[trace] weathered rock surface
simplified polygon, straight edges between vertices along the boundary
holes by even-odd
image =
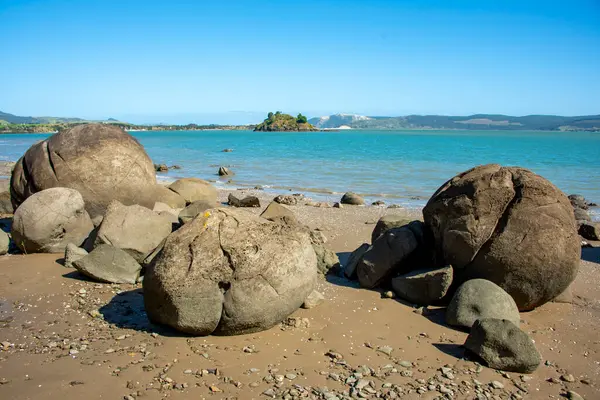
[[[417,270],[404,275],[399,276],[392,279],[392,287],[397,296],[412,303],[420,305],[431,305],[441,300],[446,294],[451,285],[453,276],[453,271],[451,265],[443,268],[434,270]]]
[[[394,228],[387,231],[374,242],[359,261],[357,267],[357,273],[358,279],[362,287],[369,288],[373,288],[377,286],[392,275],[398,273],[402,274],[414,269],[413,260],[412,256],[418,254],[418,250],[422,232],[419,220],[414,223],[398,228]]]
[[[232,171],[228,168],[223,166],[219,168],[218,173],[219,176],[230,176],[234,175],[233,171]]]
[[[196,201],[205,201],[209,203],[217,203],[217,191],[209,182],[196,178],[184,178],[176,181],[169,186],[169,189],[180,195],[186,201],[186,205]]]
[[[163,249],[148,268],[144,280],[144,299],[148,315],[152,321],[168,325],[187,333],[195,335],[221,334],[228,335],[247,333],[267,329],[280,322],[301,306],[314,287],[317,275],[316,258],[308,234],[289,225],[271,222],[243,210],[227,209],[223,208],[210,210],[182,227],[167,238]]]
[[[326,239],[323,233],[319,231],[309,231],[310,239],[317,258],[317,268],[320,273],[326,276],[332,268],[336,268],[340,266],[339,259],[336,253],[334,252],[325,245]],[[306,227],[303,229],[308,230]]]
[[[365,203],[364,199],[360,196],[355,193],[351,192],[346,192],[342,197],[340,201],[341,204],[356,205],[364,205]]]
[[[568,198],[573,208],[579,208],[585,210],[589,209],[587,200],[581,195],[573,194],[572,194],[568,196]]]
[[[446,320],[449,325],[460,326],[471,328],[477,319],[487,319],[492,318],[509,320],[519,327],[520,321],[520,315],[516,304],[513,298],[499,286],[492,282],[484,279],[474,279],[466,282],[461,285],[454,294],[452,299],[446,310]]]
[[[72,243],[68,243],[65,249],[64,262],[64,266],[67,268],[73,268],[73,262],[82,258],[86,256],[89,253],[84,249],[79,247]]]
[[[73,243],[80,246],[88,236],[94,227],[89,215],[85,209],[83,198],[76,190],[56,187],[38,192],[27,198],[15,212],[12,227],[12,238],[16,245],[25,253],[63,253],[68,243]]]
[[[235,197],[231,192],[228,196],[228,203],[230,206],[237,207],[260,207],[260,202],[258,198],[254,196],[247,196],[242,199]]]
[[[465,347],[480,357],[492,368],[507,371],[522,373],[532,373],[538,367],[541,362],[541,357],[534,344],[527,334],[510,321],[501,319],[482,319],[475,322],[468,337],[463,347]]]
[[[590,222],[591,218],[587,210],[579,208],[573,208],[575,220],[579,223],[586,222]]]
[[[135,259],[125,251],[106,244],[100,244],[91,252],[87,255],[72,262],[72,266],[84,275],[101,282],[114,283],[126,283],[135,284],[140,275],[141,267]]]
[[[187,203],[185,199],[180,195],[167,187],[160,185],[155,185],[153,189],[154,192],[153,197],[154,202],[160,202],[166,204],[174,209],[183,208],[185,207]]]
[[[102,214],[112,200],[117,200],[125,204],[141,204],[151,209],[155,201],[148,194],[156,183],[156,175],[153,164],[141,145],[137,140],[116,126],[105,124],[84,124],[58,133],[41,142],[34,144],[16,164],[11,177],[11,199],[15,209],[27,198],[36,192],[55,187],[64,187],[77,190],[85,201],[85,207],[91,217]]]
[[[347,278],[352,279],[357,279],[357,267],[359,262],[370,247],[369,243],[364,243],[350,254],[349,258],[344,266],[344,274]]]
[[[277,195],[273,200],[277,203],[283,204],[286,205],[297,205],[298,200],[298,196],[288,195]]]
[[[6,191],[2,191],[4,192],[0,192],[0,214],[12,214],[14,210],[11,201],[10,192]]]
[[[375,240],[388,230],[393,228],[397,228],[409,224],[412,220],[402,216],[392,215],[387,215],[380,218],[377,223],[372,233],[371,239],[371,243],[375,242]]]
[[[137,205],[125,206],[115,200],[109,205],[104,218],[97,232],[94,242],[96,246],[100,244],[107,244],[123,250],[127,252],[138,262],[142,262],[172,231],[172,224],[169,218],[158,214],[151,210]]]
[[[578,232],[582,237],[588,240],[592,240],[596,241],[600,240],[600,223],[589,222],[585,222],[580,224]]]
[[[314,308],[318,306],[324,302],[324,297],[319,291],[315,290],[313,290],[307,297],[302,305],[302,308],[306,309],[310,309]]]
[[[289,209],[277,202],[273,201],[266,208],[261,214],[260,216],[268,220],[275,222],[280,222],[292,225],[297,225],[299,223],[295,216],[293,212]]]
[[[455,281],[459,283],[476,278],[487,279],[499,285],[513,297],[520,310],[530,310],[556,297],[572,282],[577,273],[580,254],[580,246],[571,204],[565,195],[547,180],[527,170],[516,167],[501,167],[497,165],[485,165],[469,170],[449,180],[431,198],[423,211],[426,224],[433,234],[435,240],[437,263],[452,264],[455,270]]]
[[[10,239],[7,233],[1,230],[0,231],[0,255],[4,255],[8,253],[9,249]]]
[[[192,203],[182,210],[181,211],[178,216],[180,222],[184,224],[187,223],[201,214],[212,208],[215,208],[215,204],[206,202],[207,201],[199,200],[201,201],[196,201]]]

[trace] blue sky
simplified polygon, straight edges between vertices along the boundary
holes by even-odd
[[[514,115],[537,114],[579,115],[600,113],[600,1],[547,1],[450,1],[256,1],[20,1],[0,0],[0,37],[2,61],[0,65],[0,110],[20,115],[43,115],[125,119],[133,122],[210,123],[233,123],[256,122],[270,109],[313,116],[341,112],[375,115],[501,113]]]

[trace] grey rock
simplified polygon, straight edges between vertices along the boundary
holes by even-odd
[[[217,203],[217,191],[209,182],[196,178],[184,178],[176,181],[169,186],[169,189],[181,196],[185,200],[186,204],[190,204],[196,201],[205,201],[209,203]]]
[[[199,215],[204,213],[208,210],[215,208],[216,204],[211,202],[207,202],[203,200],[199,200],[194,202],[190,204],[181,211],[178,216],[179,221],[183,224],[187,223],[195,218]]]
[[[350,254],[349,258],[344,266],[344,274],[347,278],[352,279],[357,279],[357,267],[359,262],[370,247],[369,243],[364,243]]]
[[[297,225],[299,223],[293,212],[289,209],[282,205],[283,203],[272,201],[260,215],[261,217],[274,222],[279,222],[292,225]]]
[[[371,244],[384,233],[390,229],[394,228],[398,228],[403,226],[409,224],[412,220],[402,216],[392,215],[387,215],[380,218],[376,224],[371,236]]]
[[[324,297],[319,291],[315,290],[313,290],[304,301],[303,305],[302,303],[302,308],[307,309],[315,308],[316,307],[324,302]]]
[[[567,391],[567,398],[570,400],[584,400],[584,398],[576,392],[571,390]]]
[[[91,252],[87,255],[73,262],[72,265],[81,273],[91,278],[101,282],[114,283],[126,283],[135,284],[140,275],[141,267],[135,259],[125,251],[106,244],[100,244]]]
[[[588,202],[582,195],[572,194],[568,196],[568,198],[573,208],[579,208],[585,210],[589,209],[588,208]]]
[[[441,300],[446,294],[452,282],[453,272],[451,265],[443,268],[434,270],[417,270],[404,275],[399,276],[392,279],[392,287],[397,296],[412,303],[420,305],[431,305]]]
[[[64,266],[67,268],[73,268],[73,262],[82,258],[86,256],[89,253],[84,249],[79,247],[72,243],[68,243],[65,249],[64,262]]]
[[[4,255],[8,253],[9,249],[10,239],[7,233],[1,230],[0,231],[0,255]]]
[[[512,296],[520,310],[530,310],[556,297],[571,283],[577,274],[581,250],[572,207],[567,197],[549,181],[523,168],[494,165],[484,165],[472,169],[454,177],[437,190],[423,210],[425,223],[434,237],[437,263],[451,264],[456,272],[454,278],[457,284],[476,278],[487,279],[499,285]]]
[[[218,175],[221,176],[232,176],[235,174],[229,168],[222,166],[221,166],[218,171]]]
[[[144,150],[143,146],[133,137],[118,127],[110,124],[85,124],[61,131],[38,143],[34,144],[16,164],[11,177],[11,197],[15,210],[26,198],[39,191],[55,187],[64,187],[73,189],[79,192],[85,201],[85,207],[91,217],[102,215],[110,202],[116,200],[126,204],[140,204],[149,208],[153,207],[154,201],[152,189],[156,184],[156,173],[152,162]]]
[[[591,218],[589,214],[586,210],[579,208],[575,208],[573,209],[575,220],[580,223],[585,222],[591,222]]]
[[[89,215],[85,209],[84,201],[80,193],[73,189],[56,187],[35,193],[26,199],[14,213],[12,228],[12,238],[16,245],[25,253],[64,253],[67,244],[72,243],[80,246],[88,236],[94,227]]]
[[[298,200],[298,196],[288,195],[278,195],[272,200],[277,203],[287,205],[297,205]]]
[[[322,232],[318,231],[309,231],[309,236],[315,253],[317,258],[317,269],[321,274],[326,275],[330,272],[330,270],[338,268],[340,266],[339,259],[336,253],[334,252],[325,245],[326,241],[325,237]]]
[[[295,227],[265,220],[247,211],[225,208],[216,208],[207,215],[199,216],[168,236],[162,250],[147,269],[143,282],[145,307],[149,318],[154,322],[168,325],[192,335],[206,335],[210,334],[229,335],[254,332],[270,328],[283,320],[300,307],[314,288],[317,276],[316,257],[307,233]]]
[[[471,328],[477,319],[488,319],[492,318],[509,320],[517,326],[520,324],[520,315],[516,304],[513,298],[499,286],[492,282],[484,279],[474,279],[464,283],[458,288],[446,310],[446,322],[451,325]]]
[[[501,319],[482,319],[475,322],[468,337],[464,345],[465,347],[480,357],[487,363],[489,367],[501,370],[522,373],[532,373],[538,367],[541,362],[541,357],[534,344],[527,334],[521,330],[515,324],[510,321]]]
[[[372,246],[367,250],[359,261],[357,267],[357,275],[361,286],[367,288],[373,288],[379,285],[383,281],[397,272],[401,272],[402,268],[401,264],[405,261],[409,260],[410,255],[417,250],[419,243],[413,231],[407,227],[401,227],[388,230],[374,242]]]
[[[356,205],[364,205],[365,203],[364,199],[360,196],[355,193],[351,192],[346,192],[342,197],[340,201],[341,204]]]
[[[260,202],[258,198],[254,196],[248,196],[242,199],[237,198],[233,194],[229,194],[228,197],[228,203],[230,206],[237,207],[260,207]]]
[[[585,239],[597,241],[600,240],[600,223],[588,222],[584,222],[579,225],[578,233]]]
[[[95,246],[102,244],[108,244],[126,251],[138,262],[141,262],[158,247],[162,240],[168,236],[172,230],[171,220],[148,209],[137,205],[126,206],[116,201],[110,203],[107,209],[106,214],[96,234],[94,241]]]

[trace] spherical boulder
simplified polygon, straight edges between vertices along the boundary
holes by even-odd
[[[143,282],[145,308],[151,321],[171,326],[180,331],[194,335],[229,335],[249,333],[267,329],[280,322],[300,307],[314,288],[317,275],[317,260],[308,234],[294,226],[272,222],[243,210],[219,208],[208,210],[183,226],[166,239],[163,249],[148,267]]]
[[[139,204],[152,208],[155,202],[148,194],[156,183],[156,176],[152,162],[138,141],[118,127],[107,124],[85,124],[54,134],[47,139],[32,146],[16,164],[11,177],[11,200],[15,209],[31,195],[42,190],[54,187],[68,187],[78,191],[85,201],[86,209],[92,218],[103,213],[110,201],[117,200],[124,204]]]
[[[551,300],[565,290],[574,279],[578,271],[580,247],[573,210],[568,198],[548,180],[525,169],[517,167],[504,167],[493,164],[476,167],[456,176],[439,188],[429,201],[423,211],[425,223],[434,236],[437,263],[452,264],[455,269],[455,284],[476,278],[487,279],[497,284],[512,296],[520,310],[530,310]]]
[[[66,246],[70,243],[80,246],[89,235],[94,226],[89,215],[84,208],[84,202],[80,193],[73,189],[56,187],[35,193],[24,201],[15,212],[12,227],[12,238],[16,245],[25,253],[64,253]]]

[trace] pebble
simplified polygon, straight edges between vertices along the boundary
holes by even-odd
[[[575,379],[573,375],[572,374],[569,374],[565,375],[561,375],[560,379],[566,382],[575,382]]]
[[[292,373],[289,373],[285,375],[285,378],[289,380],[293,380],[297,378],[297,375]]]
[[[276,392],[271,388],[270,388],[266,390],[262,393],[266,396],[274,398],[276,397]]]
[[[405,368],[410,368],[414,365],[410,362],[404,360],[399,362],[399,365]]]
[[[386,345],[384,346],[380,346],[377,348],[377,352],[378,351],[385,354],[389,356],[392,353],[393,349],[391,346]]]
[[[497,381],[493,381],[492,380],[491,385],[494,389],[503,389],[504,387],[504,386],[501,382]]]
[[[394,292],[392,291],[386,291],[383,293],[383,297],[386,298],[390,299],[394,298]]]

